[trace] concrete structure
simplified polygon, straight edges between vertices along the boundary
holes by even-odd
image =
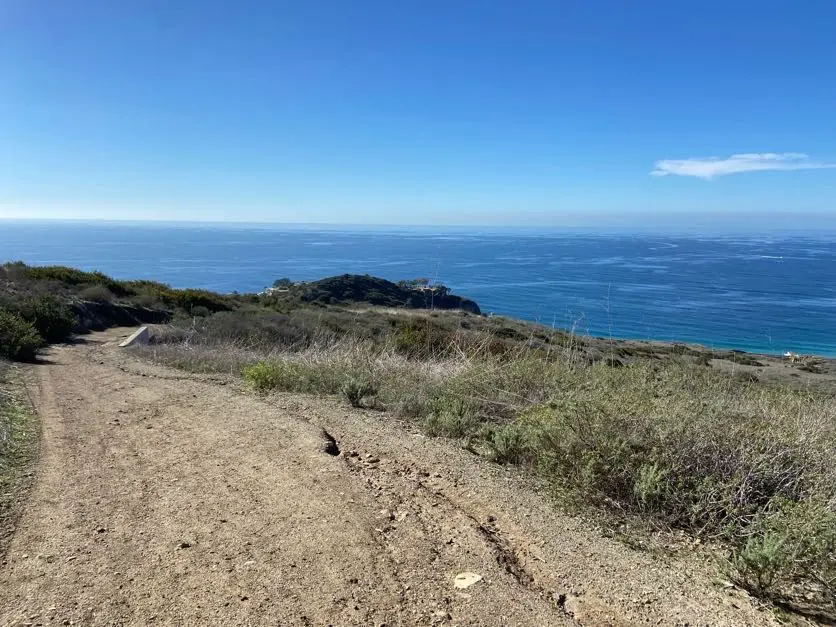
[[[119,347],[127,347],[135,345],[145,345],[149,343],[150,339],[150,334],[147,326],[141,327],[124,341],[119,344]]]

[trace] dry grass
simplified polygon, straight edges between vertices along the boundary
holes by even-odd
[[[29,470],[36,456],[38,436],[37,423],[23,399],[22,387],[15,369],[7,362],[0,359],[0,560],[4,556],[7,543],[16,524],[26,491],[32,482],[34,474]]]

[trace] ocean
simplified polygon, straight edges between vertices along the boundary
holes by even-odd
[[[257,292],[282,276],[300,282],[343,273],[366,273],[392,280],[425,277],[447,284],[455,293],[477,300],[484,313],[521,318],[596,336],[700,343],[712,347],[774,353],[789,351],[836,356],[836,235],[785,237],[778,235],[682,235],[541,231],[521,231],[401,228],[384,229],[295,227],[283,225],[34,222],[0,221],[0,261],[21,260],[30,264],[58,264],[101,271],[118,278],[144,278],[162,281],[176,287],[198,287],[224,292]]]

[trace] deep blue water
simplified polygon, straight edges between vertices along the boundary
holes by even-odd
[[[163,281],[177,287],[198,287],[221,291],[259,291],[280,276],[305,281],[342,273],[367,273],[395,280],[422,276],[440,280],[458,293],[476,300],[484,312],[534,320],[592,335],[697,342],[711,346],[770,352],[796,351],[836,356],[836,235],[782,238],[778,236],[683,236],[571,233],[518,233],[450,231],[301,229],[275,225],[221,226],[110,223],[0,222],[0,260],[22,260],[31,264],[59,264],[99,270],[119,278],[145,278]]]

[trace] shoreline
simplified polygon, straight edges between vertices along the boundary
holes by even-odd
[[[823,352],[802,352],[793,350],[772,352],[754,348],[742,348],[738,345],[714,345],[698,341],[684,340],[668,340],[648,338],[613,336],[611,341],[620,342],[636,342],[651,345],[659,345],[668,347],[683,346],[697,350],[709,352],[729,352],[758,357],[777,359],[785,359],[787,352],[806,358],[818,359],[836,362],[836,353]],[[594,335],[584,336],[593,338],[599,341],[610,341],[610,338]]]
[[[497,318],[560,332],[600,343],[612,342],[617,343],[636,343],[670,349],[676,347],[683,347],[704,352],[729,352],[759,357],[775,359],[785,359],[787,351],[802,357],[824,360],[830,362],[836,362],[836,352],[822,351],[804,352],[792,349],[771,351],[750,347],[745,348],[740,345],[730,345],[712,344],[698,340],[661,339],[644,337],[618,336],[614,335],[609,337],[592,333],[583,333],[573,332],[568,328],[546,325],[538,321],[507,314],[493,312],[484,316]]]
[[[816,354],[796,355],[796,361],[791,360],[781,353],[771,353],[730,348],[712,347],[696,342],[680,342],[639,338],[622,338],[575,334],[563,329],[548,327],[539,323],[507,316],[492,317],[515,332],[517,341],[528,342],[539,348],[544,348],[543,338],[555,333],[578,339],[578,349],[594,361],[603,361],[618,366],[638,360],[662,360],[683,358],[727,372],[732,376],[739,376],[752,381],[759,380],[786,383],[798,388],[817,388],[836,393],[836,357]]]

